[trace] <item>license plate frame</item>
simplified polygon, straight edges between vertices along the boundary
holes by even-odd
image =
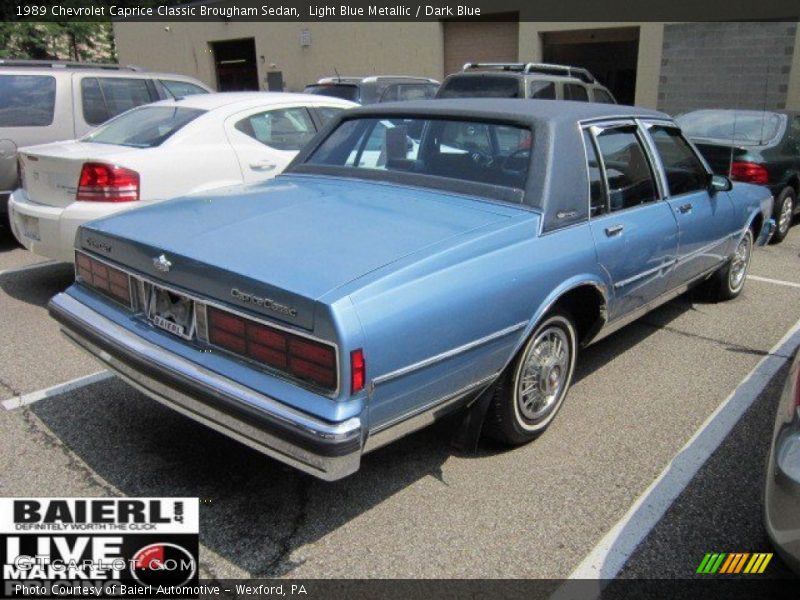
[[[146,292],[147,302],[147,317],[149,322],[156,327],[183,339],[193,340],[196,329],[196,303],[193,299],[179,292],[148,283]]]

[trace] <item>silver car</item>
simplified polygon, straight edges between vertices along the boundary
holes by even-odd
[[[9,196],[18,186],[16,151],[18,147],[77,138],[108,119],[137,106],[159,100],[211,92],[205,84],[186,76],[148,72],[136,68],[110,64],[97,64],[48,61],[8,60],[0,60],[0,228],[7,226],[7,205]]]
[[[767,532],[778,552],[790,568],[800,575],[800,352],[799,350],[790,371],[778,408],[767,472],[765,491],[765,523]]]

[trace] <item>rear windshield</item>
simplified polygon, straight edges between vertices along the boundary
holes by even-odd
[[[56,90],[56,79],[51,76],[27,75],[0,75],[0,127],[48,126],[53,122]]]
[[[779,131],[784,117],[778,113],[754,111],[723,111],[701,110],[688,113],[675,118],[687,137],[695,138],[721,140],[744,144],[757,145],[765,143],[775,138]]]
[[[430,176],[463,183],[486,184],[523,191],[527,178],[531,148],[531,130],[518,126],[483,122],[425,118],[397,118],[385,119],[364,117],[344,120],[310,156],[305,164],[339,168],[342,174],[350,173],[356,176],[365,171],[372,173],[371,179],[392,180],[391,173],[406,173],[416,176],[421,186]]]
[[[315,94],[339,98],[355,102],[359,100],[359,90],[356,85],[346,84],[316,84],[307,86],[304,90],[305,93]]]
[[[84,137],[82,141],[142,148],[148,148],[158,146],[183,127],[206,111],[192,108],[178,107],[149,106],[132,110],[118,117]]]
[[[504,98],[515,98],[520,97],[520,83],[518,78],[489,75],[473,75],[452,77],[444,82],[437,95],[438,98],[497,97]]]

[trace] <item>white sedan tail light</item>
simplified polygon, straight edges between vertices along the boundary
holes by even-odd
[[[135,171],[121,167],[102,163],[88,162],[83,164],[79,180],[76,196],[77,201],[117,202],[139,201],[139,174]]]

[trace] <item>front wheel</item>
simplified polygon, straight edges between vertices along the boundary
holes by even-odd
[[[495,393],[487,418],[485,431],[487,435],[501,442],[514,445],[526,443],[538,437],[549,425],[562,405],[570,386],[576,361],[577,337],[574,323],[567,312],[555,311],[547,315],[536,328],[506,373],[496,385]]]
[[[724,301],[736,298],[741,292],[744,286],[751,261],[753,245],[753,232],[749,228],[737,245],[734,256],[710,279],[712,295],[716,300]]]

